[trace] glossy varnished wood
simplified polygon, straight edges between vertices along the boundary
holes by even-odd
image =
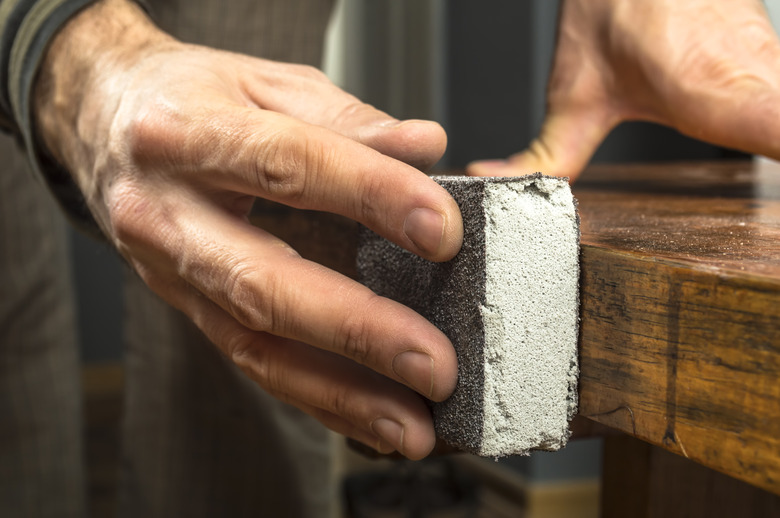
[[[582,218],[582,242],[584,246],[630,252],[657,259],[683,260],[708,269],[731,270],[741,275],[753,275],[780,278],[780,166],[766,161],[752,162],[725,162],[655,165],[619,165],[591,167],[573,188],[579,201]]]
[[[582,221],[582,294],[580,414],[775,493],[780,493],[780,187],[780,169],[770,164],[724,163],[650,166],[613,166],[590,169],[575,189]]]

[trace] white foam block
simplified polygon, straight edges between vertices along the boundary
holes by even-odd
[[[455,392],[449,400],[432,405],[437,433],[448,443],[479,455],[496,457],[526,453],[533,449],[555,450],[565,445],[569,435],[568,424],[576,411],[579,260],[579,223],[574,202],[567,181],[538,174],[516,178],[434,177],[458,201],[464,220],[464,244],[460,253],[448,263],[426,262],[368,231],[363,233],[357,261],[362,281],[374,291],[408,305],[436,324],[451,339],[458,355],[459,377]]]

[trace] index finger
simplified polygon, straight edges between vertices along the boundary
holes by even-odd
[[[137,157],[149,164],[168,163],[193,175],[196,184],[206,191],[223,190],[253,195],[299,208],[334,212],[360,222],[391,241],[429,260],[442,261],[452,258],[460,248],[463,236],[462,221],[458,206],[446,191],[417,169],[387,156],[338,133],[318,126],[307,124],[282,114],[250,107],[231,107],[181,120],[178,116],[175,120],[149,118],[135,128],[134,145],[144,152]]]

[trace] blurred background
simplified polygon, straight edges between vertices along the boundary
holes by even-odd
[[[480,0],[339,0],[328,36],[324,69],[336,84],[398,118],[421,118],[439,121],[449,134],[449,149],[437,169],[458,169],[474,159],[501,158],[523,149],[538,131],[544,116],[544,93],[555,40],[555,29],[559,0]],[[505,488],[522,487],[526,516],[597,516],[601,451],[600,439],[576,440],[562,451],[466,466],[465,470],[483,480],[497,480]],[[87,365],[115,373],[116,383],[86,383],[109,401],[109,392],[121,389],[122,326],[121,279],[123,266],[112,251],[75,233],[71,234],[74,272],[79,294],[78,306],[83,358]],[[738,158],[746,156],[686,138],[671,130],[647,123],[628,123],[615,130],[596,153],[593,162],[624,162]],[[341,469],[346,473],[395,470],[398,477],[419,481],[420,473],[409,473],[410,468],[366,462],[346,455]],[[97,414],[92,416],[108,428],[114,415],[107,405]],[[780,13],[780,1],[766,1],[771,14]],[[97,439],[110,432],[92,427]],[[107,487],[112,482],[109,475],[101,482]],[[558,508],[568,497],[569,507]]]

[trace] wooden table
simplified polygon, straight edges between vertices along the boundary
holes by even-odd
[[[654,165],[620,165],[591,167],[574,187],[582,221],[581,340],[580,414],[588,419],[623,432],[768,491],[780,495],[780,166],[762,161]],[[255,219],[260,225],[273,228],[303,254],[350,275],[354,275],[354,224],[336,216],[286,211],[269,205]]]
[[[581,415],[776,494],[780,494],[780,166],[766,161],[755,162],[592,167],[575,187],[582,220],[582,302],[580,404]]]

